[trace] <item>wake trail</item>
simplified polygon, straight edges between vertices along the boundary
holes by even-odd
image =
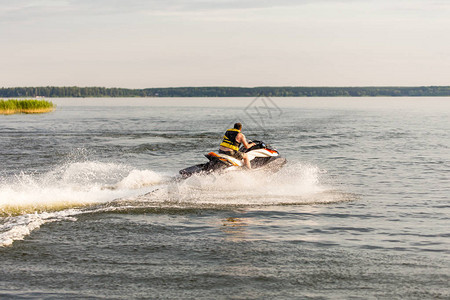
[[[0,180],[0,246],[9,246],[16,240],[20,240],[44,224],[62,220],[75,221],[77,216],[82,214],[121,211],[144,208],[159,207],[170,208],[230,208],[238,206],[294,205],[337,202],[349,200],[343,193],[335,192],[332,186],[321,184],[324,173],[316,166],[300,164],[291,164],[274,174],[261,171],[248,172],[242,171],[222,174],[196,175],[184,180],[170,175],[149,170],[140,170],[118,163],[86,162],[73,162],[62,165],[49,172],[42,174],[19,174]]]

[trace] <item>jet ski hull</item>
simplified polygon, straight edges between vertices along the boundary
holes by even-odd
[[[183,178],[189,177],[195,174],[208,174],[212,172],[224,172],[242,169],[243,162],[227,155],[211,152],[205,155],[209,160],[207,163],[199,164],[178,171]],[[273,172],[277,172],[286,164],[287,160],[279,155],[278,151],[275,150],[268,147],[262,142],[256,141],[257,145],[247,150],[241,149],[242,152],[246,152],[249,156],[252,169],[262,169]]]

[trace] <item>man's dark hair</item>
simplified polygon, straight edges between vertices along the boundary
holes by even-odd
[[[236,129],[241,130],[242,128],[242,124],[240,123],[235,123],[234,125],[234,129]]]

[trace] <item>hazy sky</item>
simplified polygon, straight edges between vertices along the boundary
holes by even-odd
[[[410,85],[450,85],[450,0],[211,0],[0,0],[0,87],[23,86],[96,86],[136,88],[178,86],[334,86]]]

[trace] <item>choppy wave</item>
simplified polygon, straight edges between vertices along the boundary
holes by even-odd
[[[275,205],[293,205],[337,202],[349,199],[342,193],[333,191],[333,187],[324,185],[321,179],[324,172],[315,166],[295,164],[286,167],[276,174],[259,171],[245,172],[236,172],[217,175],[193,176],[185,180],[175,180],[167,175],[150,170],[138,170],[125,165],[111,163],[91,162],[77,162],[64,165],[44,174],[20,174],[7,178],[2,178],[0,182],[0,246],[10,245],[13,241],[22,239],[43,224],[60,220],[75,220],[75,216],[80,214],[116,210],[123,210],[157,206],[169,208],[181,207],[190,208],[212,208],[242,206]]]
[[[32,231],[38,228],[43,224],[57,221],[68,220],[77,220],[73,217],[81,212],[77,210],[70,209],[57,212],[52,212],[48,213],[46,212],[30,214],[26,214],[18,216],[12,217],[6,217],[0,224],[0,247],[8,246],[12,244],[15,240],[22,240],[25,236],[29,235]]]

